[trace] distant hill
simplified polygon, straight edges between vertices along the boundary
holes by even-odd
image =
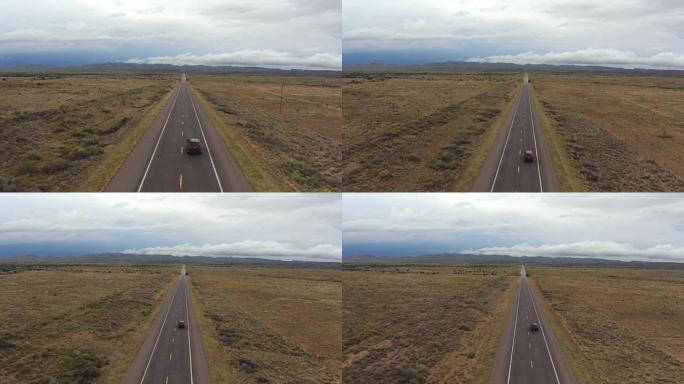
[[[489,72],[493,73],[510,72],[525,72],[538,73],[542,72],[551,73],[610,73],[643,75],[648,74],[657,75],[684,76],[684,71],[666,70],[628,69],[598,66],[562,65],[523,65],[508,63],[451,62],[409,65],[401,65],[370,63],[369,64],[349,65],[343,67],[343,72],[382,72],[409,73],[458,72]]]
[[[322,76],[341,76],[341,72],[337,71],[311,70],[285,70],[269,68],[255,67],[221,66],[206,66],[202,65],[186,66],[181,66],[161,64],[140,64],[118,63],[103,63],[101,64],[90,64],[78,66],[60,67],[50,67],[35,65],[23,65],[12,67],[0,67],[0,73],[9,74],[86,74],[111,73],[156,74],[178,74],[182,73],[195,74],[221,74],[240,73],[263,74],[273,74],[299,76],[311,75]]]
[[[78,256],[52,257],[43,257],[32,255],[25,255],[6,257],[0,257],[0,263],[31,264],[139,264],[171,264],[216,265],[273,265],[307,267],[336,267],[341,263],[326,262],[287,261],[258,258],[218,257],[192,256],[149,255],[137,254],[110,253]]]
[[[449,254],[441,254],[414,256],[376,256],[364,255],[343,257],[343,263],[364,264],[471,264],[518,265],[522,264],[529,265],[581,266],[609,266],[652,267],[661,268],[684,269],[684,263],[645,262],[637,261],[628,262],[624,261],[593,258],[563,257],[531,257],[527,256],[519,257],[504,255]]]

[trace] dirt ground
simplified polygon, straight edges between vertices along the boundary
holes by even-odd
[[[485,133],[492,129],[503,108],[513,98],[518,80],[518,75],[484,74],[402,74],[380,73],[346,73],[343,91],[344,120],[343,125],[343,175],[344,191],[453,191],[459,178],[466,170],[472,157],[490,150],[481,146]]]
[[[122,75],[63,75],[12,77],[0,77],[0,133],[3,149],[0,153],[0,191],[98,191],[108,182],[107,174],[112,174],[134,145],[137,125],[146,117],[146,113],[160,102],[171,90],[178,78],[170,76],[138,76]]]
[[[265,171],[280,184],[279,189],[308,191],[340,190],[341,186],[339,174],[342,109],[341,104],[341,81],[340,77],[303,76],[227,75],[205,76],[196,75],[191,78],[191,84],[218,112],[227,129],[236,134],[250,156],[256,157],[264,165]],[[283,103],[281,112],[281,90]]]
[[[552,120],[565,145],[565,154],[572,162],[587,191],[613,191],[618,192],[647,191],[684,191],[684,77],[569,74],[565,75],[538,74],[532,76],[532,83],[543,105],[545,112]]]

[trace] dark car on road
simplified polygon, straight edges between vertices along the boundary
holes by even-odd
[[[186,149],[186,153],[192,155],[201,155],[202,153],[202,148],[200,142],[200,140],[196,138],[189,138],[188,140],[187,138]]]
[[[530,328],[531,333],[532,332],[536,332],[539,330],[539,326],[538,323],[531,323],[529,328]]]
[[[532,150],[527,150],[524,152],[523,159],[526,162],[533,162],[535,158]]]
[[[178,328],[182,328],[181,329],[186,327],[185,323],[186,322],[182,320],[178,320],[177,325]]]

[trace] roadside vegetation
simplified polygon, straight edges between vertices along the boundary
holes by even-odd
[[[0,77],[0,132],[4,149],[0,153],[0,191],[98,191],[103,189],[152,121],[155,110],[169,94],[178,79],[174,76],[140,76],[122,74],[116,75],[35,75]]]
[[[586,190],[623,192],[638,191],[684,191],[684,77],[620,75],[560,74],[538,74],[532,76],[533,85],[544,111],[562,142],[560,156],[568,159],[574,172]]]
[[[343,277],[343,374],[345,383],[487,383],[514,292],[517,271],[514,267],[476,266],[364,265],[351,263],[344,266]]]
[[[0,270],[0,361],[0,378],[2,383],[78,384],[99,383],[119,383],[151,325],[151,314],[160,306],[163,293],[178,271],[167,267],[103,266],[70,265],[58,266],[51,265],[39,266],[20,265],[16,266],[4,264]]]
[[[341,301],[341,272],[335,269],[264,267],[198,267],[189,269],[205,349],[211,375],[215,383],[340,383]]]
[[[196,75],[191,78],[192,86],[211,109],[211,116],[249,181],[258,191],[335,191],[341,188],[339,169],[341,158],[339,147],[341,139],[340,127],[342,122],[341,89],[341,78],[334,76],[225,75]],[[281,90],[282,94],[282,112],[281,107]]]
[[[528,272],[545,299],[545,310],[555,319],[556,333],[578,377],[583,383],[662,384],[684,382],[684,290],[684,269],[591,268],[529,267]]]
[[[345,115],[343,123],[342,174],[345,191],[469,191],[476,176],[489,151],[505,110],[513,99],[520,83],[519,74],[435,73],[413,74],[371,72],[346,72],[343,90],[343,104]]]

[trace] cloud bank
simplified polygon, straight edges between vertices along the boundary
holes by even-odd
[[[584,241],[580,242],[559,244],[544,244],[540,245],[520,244],[508,247],[486,247],[478,249],[466,249],[461,252],[466,253],[484,255],[534,256],[559,257],[591,257],[628,261],[673,261],[680,262],[684,261],[684,246],[676,246],[669,244],[661,244],[645,248],[636,247],[632,244],[609,241]]]
[[[337,262],[340,258],[341,252],[341,246],[333,244],[318,244],[310,246],[271,241],[255,241],[247,240],[233,243],[193,245],[189,244],[182,244],[169,247],[150,247],[139,249],[128,249],[123,253],[183,256],[233,257],[247,258],[247,257],[277,259],[286,260],[319,261]]]
[[[256,66],[273,68],[290,69],[335,70],[341,70],[342,60],[341,55],[325,53],[318,53],[311,55],[297,55],[292,53],[269,50],[242,50],[234,52],[197,55],[188,53],[172,56],[163,56],[144,58],[135,58],[127,60],[126,63],[145,64],[197,65],[218,66]]]
[[[644,55],[633,52],[614,49],[589,49],[576,51],[540,53],[528,52],[512,55],[501,55],[485,57],[478,57],[469,59],[470,62],[504,63],[523,64],[576,65],[587,66],[591,65],[633,69],[635,68],[650,69],[684,70],[684,54],[672,52],[662,52],[650,55]]]

